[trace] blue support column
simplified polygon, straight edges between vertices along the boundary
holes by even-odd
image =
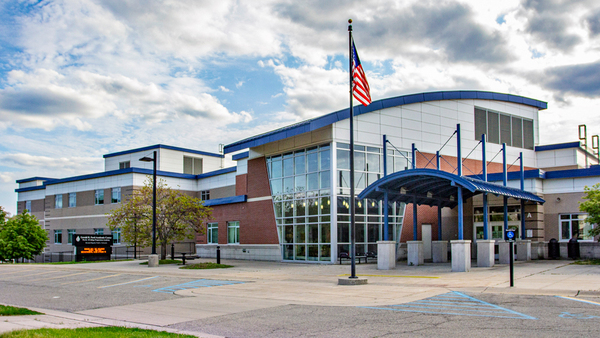
[[[440,156],[439,151],[436,151],[436,166],[437,170],[438,170],[442,169],[440,167]]]
[[[520,201],[521,213],[521,239],[525,240],[527,237],[526,238],[525,217],[525,212],[524,210],[525,206],[525,202],[522,198]],[[524,181],[524,169],[523,156],[523,152],[520,152],[520,186],[521,190],[525,190]]]
[[[488,222],[489,220],[488,201],[488,197],[487,193],[483,193],[483,217],[484,221],[483,222],[484,240],[489,240],[489,226]],[[486,139],[486,135],[482,134],[481,142],[482,144],[482,159],[483,177],[483,181],[487,181],[487,174]]]
[[[442,241],[442,210],[441,203],[439,203],[437,209],[438,207],[438,240]]]
[[[384,199],[383,203],[384,213],[384,241],[389,241],[389,207],[388,194],[387,189],[384,193]],[[383,176],[386,177],[387,175],[387,139],[386,135],[383,135]]]
[[[463,207],[462,189],[459,185],[457,188],[458,210],[458,239],[463,241],[464,237],[464,233],[463,214],[464,214]],[[457,174],[459,177],[462,176],[462,166],[461,143],[461,139],[460,124],[457,124],[457,130],[456,128],[457,136]]]
[[[412,143],[412,169],[416,169],[416,148],[415,143]]]
[[[417,203],[416,196],[417,195],[413,196],[413,240],[417,241],[418,240],[417,225],[418,221],[417,212]]]
[[[502,143],[503,161],[503,186],[507,187],[507,169],[506,148],[506,143]],[[505,235],[508,229],[508,210],[507,205],[508,201],[508,197],[504,196],[503,199],[504,222],[504,238],[506,241],[506,237]]]

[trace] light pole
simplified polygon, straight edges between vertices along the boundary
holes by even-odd
[[[152,255],[156,255],[156,198],[156,194],[157,184],[156,180],[157,172],[157,151],[153,151],[153,158],[146,156],[140,159],[140,161],[145,162],[153,162],[153,203],[152,210],[153,208],[152,230]]]

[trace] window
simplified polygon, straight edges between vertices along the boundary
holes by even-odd
[[[69,229],[67,230],[68,234],[68,244],[73,244],[73,238],[76,232],[76,230],[74,229]]]
[[[239,244],[239,221],[233,221],[227,223],[228,233],[228,243],[231,244]]]
[[[104,235],[104,229],[102,228],[95,228],[94,231],[95,235]]]
[[[30,201],[26,201],[25,204],[25,209],[29,212],[31,213],[31,201],[29,200]]]
[[[119,169],[123,169],[130,168],[130,161],[123,161],[125,162],[120,162],[119,165]]]
[[[112,188],[111,195],[111,203],[120,203],[121,201],[121,189],[120,187],[118,188]]]
[[[76,193],[69,193],[69,208],[76,207]]]
[[[117,228],[113,231],[112,232],[113,240],[113,244],[120,244],[121,242],[121,228]]]
[[[207,242],[210,244],[218,244],[218,223],[208,223],[207,226]]]
[[[205,191],[201,191],[200,195],[200,199],[204,201],[209,200],[210,198],[210,191],[208,190],[203,190]]]
[[[534,139],[533,120],[530,120],[508,114],[491,111],[483,108],[475,108],[475,139],[480,140],[482,134],[487,134],[487,142],[499,144],[505,143],[509,146],[528,149],[534,149]]]
[[[95,205],[99,205],[104,204],[104,190],[102,189],[97,189],[99,190],[95,190]]]
[[[62,230],[54,230],[54,244],[62,244]]]
[[[579,240],[593,240],[593,237],[588,235],[589,230],[591,230],[594,226],[586,222],[587,214],[563,214],[559,216],[560,220],[560,240],[568,240],[572,238],[576,238]]]
[[[58,195],[55,195],[55,208],[58,209],[62,208],[62,194]]]
[[[196,158],[184,156],[184,174],[191,174],[195,175],[202,174],[202,158]]]

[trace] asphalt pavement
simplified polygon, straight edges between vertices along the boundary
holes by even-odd
[[[36,309],[46,315],[5,317],[0,322],[0,332],[23,328],[111,325],[146,328],[191,334],[202,337],[329,337],[348,336],[359,337],[392,336],[504,336],[508,334],[518,336],[600,336],[600,266],[570,265],[571,261],[521,261],[515,264],[515,287],[509,287],[508,265],[499,265],[489,268],[475,268],[465,273],[452,273],[450,264],[427,263],[422,266],[407,266],[401,262],[392,270],[377,270],[376,264],[357,264],[357,275],[368,280],[366,285],[346,286],[338,285],[338,280],[348,278],[351,266],[248,261],[222,261],[234,268],[209,270],[184,270],[175,265],[165,265],[155,268],[139,265],[139,261],[65,265],[0,264],[0,303]]]

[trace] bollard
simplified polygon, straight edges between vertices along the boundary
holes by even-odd
[[[221,264],[220,261],[220,246],[217,246],[216,253],[217,264]]]
[[[175,258],[174,248],[174,244],[172,242],[171,249],[171,259],[174,260]]]

